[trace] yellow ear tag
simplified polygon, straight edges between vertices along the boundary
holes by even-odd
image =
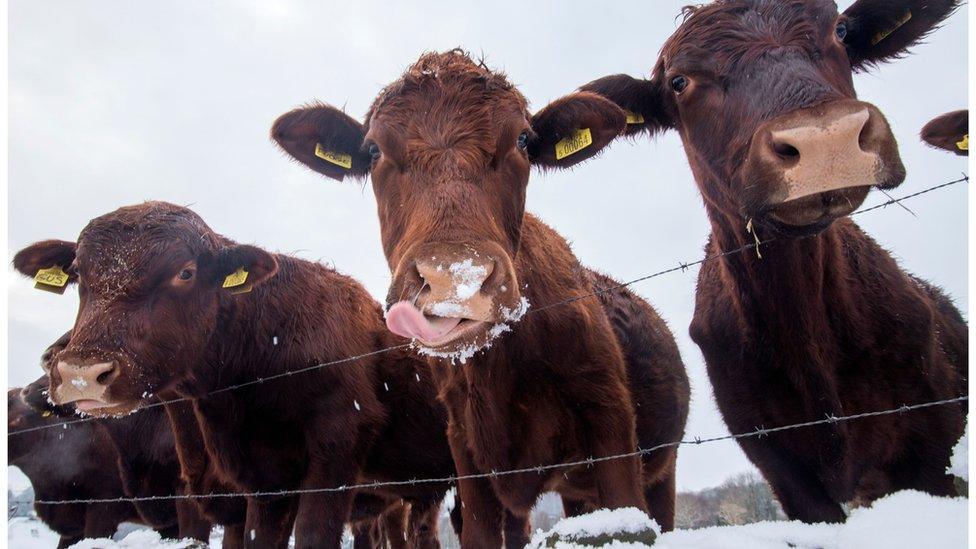
[[[250,284],[245,286],[248,276],[248,272],[242,267],[226,277],[221,288],[230,289],[232,294],[246,293],[251,291],[252,287]]]
[[[886,38],[895,31],[902,26],[908,22],[913,17],[910,10],[903,18],[896,22],[894,26],[889,29],[885,31],[880,32],[873,37],[871,42],[872,46],[876,45]]]
[[[50,268],[41,269],[36,273],[34,278],[35,282],[35,289],[37,289],[59,294],[63,294],[66,288],[66,285],[69,279],[69,275],[63,271],[60,266],[56,265]]]
[[[969,135],[968,133],[964,135],[962,140],[956,143],[959,150],[965,151],[969,151]]]
[[[319,143],[316,143],[315,152],[315,156],[333,164],[337,165],[346,169],[351,169],[352,165],[352,158],[350,154],[339,153],[327,150]]]
[[[628,125],[639,124],[643,124],[645,121],[644,117],[640,114],[628,111],[624,111],[626,112],[626,122]]]
[[[48,410],[45,410],[41,413],[42,417],[46,418],[52,415],[52,412]]]
[[[564,138],[555,144],[555,155],[557,160],[567,157],[587,147],[593,142],[590,130],[586,128],[576,130],[571,136]]]

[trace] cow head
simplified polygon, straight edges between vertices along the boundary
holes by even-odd
[[[277,272],[275,256],[252,246],[234,244],[216,234],[192,211],[172,204],[151,202],[119,209],[89,222],[76,242],[53,240],[39,242],[20,251],[13,260],[16,270],[33,278],[38,271],[56,269],[65,275],[64,283],[77,284],[80,298],[79,311],[69,339],[48,359],[51,402],[61,405],[73,403],[79,411],[94,415],[120,415],[134,410],[156,392],[171,386],[187,375],[190,365],[199,361],[210,338],[220,327],[218,312],[224,301],[238,298],[230,293],[256,286]]]
[[[424,55],[375,99],[363,125],[333,107],[319,104],[297,109],[280,117],[273,125],[272,137],[292,158],[333,179],[370,176],[378,204],[383,246],[393,277],[387,299],[387,326],[395,333],[415,339],[424,351],[435,354],[450,354],[482,348],[501,331],[499,326],[516,318],[526,309],[514,264],[519,248],[530,167],[559,168],[571,166],[594,155],[623,130],[627,116],[615,104],[593,93],[576,93],[559,99],[532,116],[525,99],[506,78],[456,50]]]
[[[933,147],[949,151],[961,156],[968,156],[969,144],[968,110],[960,110],[944,114],[928,122],[921,131],[921,137],[924,142]]]
[[[629,133],[677,129],[709,209],[731,218],[750,219],[786,235],[815,234],[860,206],[871,187],[892,188],[904,181],[905,173],[891,129],[877,106],[857,100],[851,74],[902,55],[956,9],[954,0],[859,0],[841,14],[830,0],[720,0],[704,6],[686,9],[684,21],[664,45],[648,81],[623,75],[604,77],[581,88],[602,94],[644,119],[642,124],[628,126]]]

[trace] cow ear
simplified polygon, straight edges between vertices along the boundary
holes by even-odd
[[[322,104],[314,104],[293,110],[280,116],[274,123],[271,130],[271,138],[291,157],[317,172],[334,179],[341,181],[347,176],[362,178],[368,173],[370,165],[370,156],[363,150],[364,132],[363,125],[335,107]]]
[[[258,247],[247,245],[234,245],[223,248],[219,251],[216,258],[214,270],[214,279],[222,289],[234,293],[245,293],[274,276],[278,270],[278,261],[274,255]]]
[[[62,240],[46,240],[31,245],[19,251],[13,259],[13,265],[16,270],[25,276],[38,279],[38,287],[44,286],[46,290],[48,285],[54,291],[61,293],[66,285],[77,280],[77,274],[71,270],[71,266],[75,259],[76,243]]]
[[[607,98],[624,110],[627,115],[627,123],[624,135],[635,135],[641,133],[653,134],[672,127],[671,117],[667,115],[662,99],[660,89],[655,80],[638,79],[624,74],[618,74],[601,78],[582,86],[580,90],[595,93]]]
[[[853,67],[858,70],[864,70],[875,64],[888,61],[903,56],[957,9],[959,4],[958,0],[858,0],[845,11],[846,21],[846,34],[844,41]]]
[[[923,141],[933,147],[949,151],[961,156],[968,156],[969,144],[968,110],[959,110],[942,115],[927,123],[921,131],[920,136]]]
[[[533,165],[544,167],[568,167],[594,156],[622,132],[626,124],[626,114],[611,101],[594,93],[578,92],[557,99],[532,117],[531,124],[534,135],[528,146],[529,157]]]

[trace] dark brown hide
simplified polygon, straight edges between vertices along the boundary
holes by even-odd
[[[845,216],[860,205],[871,186],[894,187],[904,179],[893,138],[877,108],[856,101],[851,72],[902,55],[953,11],[957,2],[942,0],[859,0],[840,15],[832,2],[818,0],[726,0],[687,10],[684,22],[664,46],[648,81],[617,74],[583,86],[643,116],[646,122],[630,132],[678,130],[713,228],[705,253],[714,256],[769,237],[776,240],[761,248],[762,258],[752,251],[727,256],[701,266],[691,335],[703,352],[720,411],[733,433],[961,396],[967,393],[968,359],[967,324],[943,292],[901,270],[892,257]],[[868,502],[892,491],[912,488],[943,496],[955,493],[946,469],[951,449],[963,431],[964,405],[936,407],[906,414],[834,424],[740,440],[741,447],[768,479],[789,517],[811,522],[845,520],[842,502]],[[774,199],[779,181],[750,170],[759,142],[770,145],[784,166],[803,158],[803,151],[776,142],[775,131],[792,118],[804,117],[822,152],[835,146],[821,130],[852,111],[861,115],[860,154],[869,148],[878,159],[877,170],[860,183],[783,203]],[[843,155],[823,164],[822,181],[826,188],[850,160]]]

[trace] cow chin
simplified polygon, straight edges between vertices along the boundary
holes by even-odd
[[[864,201],[871,187],[867,185],[823,192],[765,207],[762,212],[749,217],[782,236],[793,237],[812,236],[826,230],[835,220],[853,213]]]
[[[129,415],[141,409],[143,405],[142,401],[138,401],[127,403],[114,403],[92,400],[80,400],[73,403],[77,415],[104,418],[117,418]]]

